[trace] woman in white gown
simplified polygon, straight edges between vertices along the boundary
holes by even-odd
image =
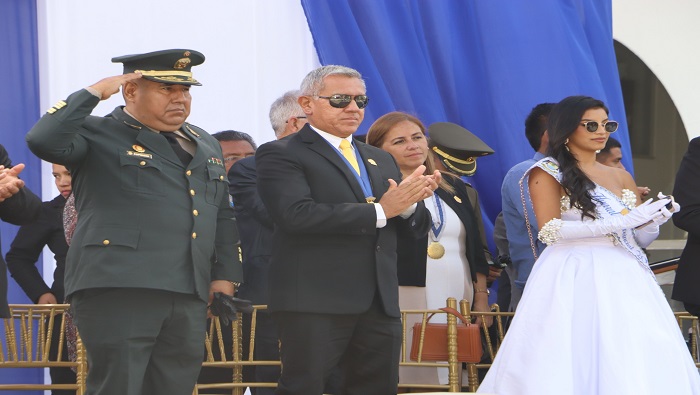
[[[520,181],[528,183],[537,223],[529,225],[540,227],[539,238],[548,245],[537,260],[530,276],[513,322],[493,364],[478,391],[500,395],[593,394],[629,395],[652,394],[700,394],[700,378],[671,310],[649,267],[641,247],[645,247],[658,236],[658,226],[668,220],[679,207],[667,198],[641,204],[631,175],[624,170],[601,165],[595,161],[596,150],[603,149],[609,133],[616,131],[617,123],[608,119],[608,110],[602,102],[586,96],[572,96],[563,100],[553,108],[548,125],[550,157],[540,160]]]

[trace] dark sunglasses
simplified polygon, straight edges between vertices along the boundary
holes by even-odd
[[[354,100],[360,110],[364,108],[368,105],[369,98],[365,95],[359,95],[355,96],[344,94],[335,94],[330,96],[316,96],[319,98],[328,99],[331,106],[335,108],[345,108]]]
[[[602,123],[604,130],[609,133],[613,133],[617,130],[619,125],[617,121],[608,121]],[[599,123],[595,121],[586,121],[580,123],[585,127],[587,131],[592,133],[597,131],[599,127]]]

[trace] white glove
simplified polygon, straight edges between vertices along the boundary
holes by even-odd
[[[638,229],[635,229],[634,234],[635,239],[638,245],[642,248],[646,248],[658,237],[659,233],[659,226],[652,222],[651,224]]]
[[[543,226],[539,232],[538,237],[542,242],[549,245],[561,239],[575,239],[596,237],[607,235],[619,230],[635,228],[657,220],[665,214],[660,210],[672,200],[668,198],[655,201],[649,200],[631,210],[627,215],[618,215],[606,218],[589,221],[562,221],[559,219],[553,219]]]
[[[669,220],[674,213],[680,211],[680,205],[674,201],[673,196],[668,196],[664,195],[660,191],[657,196],[659,200],[664,200],[662,199],[670,200],[671,205],[670,209],[665,206],[660,210],[662,215],[661,217],[657,217],[654,221],[654,225],[658,226],[663,224]]]
[[[640,247],[645,248],[658,237],[659,231],[659,226],[668,221],[672,214],[680,210],[680,205],[676,203],[672,196],[665,196],[660,191],[657,197],[660,199],[670,199],[671,207],[670,211],[665,205],[660,211],[662,215],[658,217],[650,223],[648,225],[635,229],[635,239]]]

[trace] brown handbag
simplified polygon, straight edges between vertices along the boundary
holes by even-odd
[[[422,340],[422,348],[421,361],[448,361],[448,346],[447,333],[448,325],[441,323],[430,323],[429,321],[434,314],[431,314],[426,321],[425,329],[421,322],[415,323],[413,327],[413,334],[410,359],[414,361],[418,361],[418,356],[421,351],[421,338]],[[457,323],[458,358],[458,362],[477,363],[481,361],[483,353],[480,331],[478,326],[468,321],[463,315],[453,308],[446,307],[440,309],[459,318],[462,321]]]

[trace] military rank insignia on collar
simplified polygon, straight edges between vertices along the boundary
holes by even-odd
[[[201,136],[191,128],[190,127],[189,125],[185,125],[186,129],[195,136],[195,137],[200,138]]]
[[[208,161],[210,164],[214,164],[219,166],[224,167],[223,161],[215,157],[211,157]]]

